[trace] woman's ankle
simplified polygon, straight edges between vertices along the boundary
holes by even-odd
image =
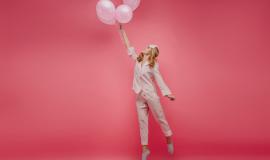
[[[146,151],[150,149],[149,148],[148,145],[142,145],[142,151]]]
[[[169,144],[173,143],[172,136],[168,136],[167,138],[166,136],[166,140],[167,144]]]

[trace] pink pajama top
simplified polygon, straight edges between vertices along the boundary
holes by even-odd
[[[159,71],[159,64],[156,62],[153,68],[150,67],[148,61],[145,61],[142,65],[142,63],[137,61],[137,55],[134,47],[129,47],[128,50],[128,54],[135,62],[134,72],[133,85],[132,89],[133,89],[136,94],[140,93],[140,91],[143,91],[148,94],[153,96],[158,97],[156,89],[154,83],[154,79],[160,89],[163,96],[165,96],[171,94],[171,92],[169,88],[164,81]]]

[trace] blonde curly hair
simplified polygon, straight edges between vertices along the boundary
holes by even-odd
[[[157,46],[154,47],[148,46],[148,47],[152,49],[147,53],[145,54],[150,54],[149,58],[148,59],[149,65],[152,69],[154,67],[157,60],[157,58],[159,54],[159,50]],[[144,54],[143,52],[140,52],[139,56],[137,57],[137,61],[140,62],[143,60]]]

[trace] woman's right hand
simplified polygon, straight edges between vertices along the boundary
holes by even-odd
[[[123,26],[120,22],[119,24],[119,29],[122,30],[123,28]]]
[[[165,96],[171,100],[171,101],[175,100],[175,96],[172,94],[167,95]]]
[[[123,30],[123,24],[119,23],[118,22],[119,26],[119,29],[122,30]]]

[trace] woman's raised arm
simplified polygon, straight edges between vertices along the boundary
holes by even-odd
[[[127,49],[128,54],[132,59],[136,61],[137,59],[137,55],[134,47],[132,46],[131,46],[126,33],[124,29],[123,28],[122,24],[119,24],[119,30],[122,40],[123,40],[125,45]]]

